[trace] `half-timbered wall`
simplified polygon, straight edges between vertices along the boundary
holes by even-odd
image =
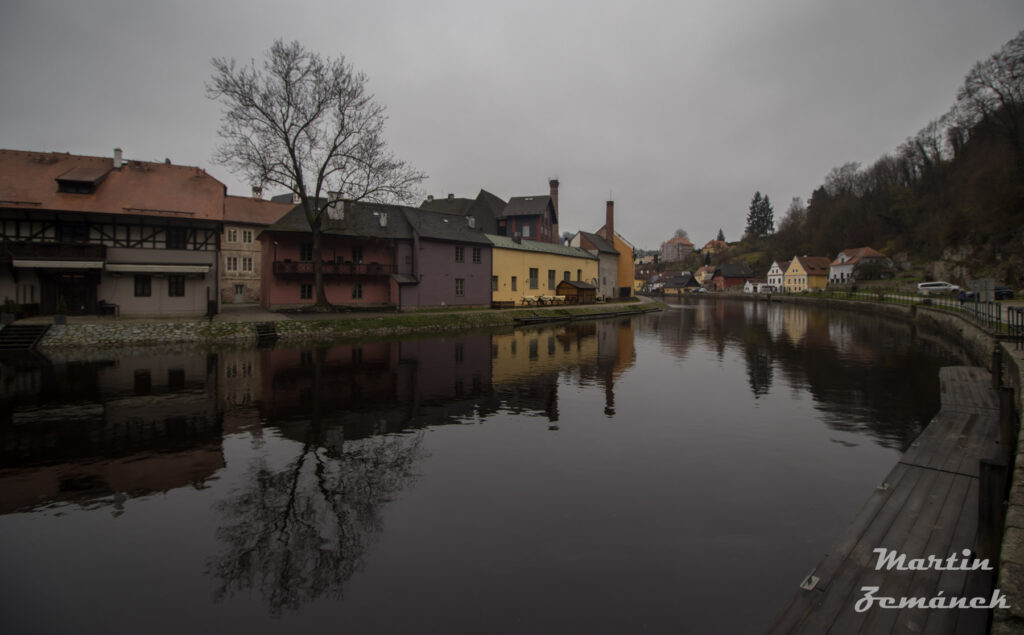
[[[209,226],[195,226],[187,222],[171,224],[152,221],[136,222],[125,222],[66,219],[33,220],[0,218],[0,240],[16,242],[63,242],[101,245],[112,247],[164,249],[182,249],[202,251],[217,251],[219,233],[217,228]]]

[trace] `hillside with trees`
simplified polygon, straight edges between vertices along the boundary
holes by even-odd
[[[958,92],[952,109],[868,167],[852,162],[832,169],[806,203],[794,198],[772,234],[762,237],[750,230],[739,247],[762,275],[773,259],[785,260],[798,253],[833,257],[842,249],[871,245],[900,263],[920,265],[939,262],[970,276],[990,276],[1019,288],[1024,280],[1024,106],[1024,32],[1020,33],[997,53],[972,68]]]

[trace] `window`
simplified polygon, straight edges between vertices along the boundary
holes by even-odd
[[[511,288],[512,292],[517,290],[517,277],[512,275],[511,280]]]
[[[235,294],[238,298],[244,296],[245,290],[245,285],[240,284],[236,284],[234,287]]]
[[[577,281],[581,281],[582,279],[582,270],[578,269],[577,272]]]
[[[569,271],[564,271],[563,274],[563,280],[566,281],[570,281],[571,279],[571,272]]]
[[[455,295],[458,297],[463,297],[464,295],[465,279],[456,278],[455,281]]]
[[[353,286],[352,293],[352,299],[363,299],[363,287],[362,283],[357,283]]]
[[[233,256],[229,256],[225,259],[226,261],[225,266],[228,271],[238,271],[238,258]]]
[[[355,263],[362,263],[363,259],[363,248],[360,244],[352,247],[352,261]]]
[[[313,247],[312,243],[300,243],[299,258],[300,261],[312,261],[313,257]]]
[[[522,237],[527,238],[531,237],[531,226],[527,224],[522,226]]]
[[[492,276],[491,282],[492,284],[492,291],[498,291],[498,276]]]
[[[312,299],[313,295],[313,284],[301,284],[300,287],[300,299],[307,300]]]
[[[187,230],[180,228],[167,228],[165,231],[165,240],[167,249],[186,249],[187,245]]]
[[[475,264],[480,264],[482,260],[481,255],[482,250],[478,247],[474,247],[472,250],[472,262]]]
[[[548,290],[555,290],[555,278],[556,274],[555,270],[548,270]]]
[[[250,230],[242,230],[242,242],[247,243],[253,243],[253,232]]]
[[[464,262],[464,248],[461,246],[455,246],[455,262]]]
[[[237,230],[233,228],[227,230],[226,234],[226,238],[227,242],[237,242]]]
[[[151,275],[134,275],[134,297],[151,297]]]
[[[181,275],[170,275],[168,278],[168,297],[185,297],[185,276]]]
[[[530,289],[538,289],[539,284],[538,283],[539,270],[536,268],[529,268],[529,281]]]
[[[249,272],[253,271],[253,257],[243,257],[242,262],[242,270],[245,271],[249,271]]]

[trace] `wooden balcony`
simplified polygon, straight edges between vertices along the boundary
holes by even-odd
[[[395,265],[374,263],[354,263],[348,262],[340,263],[324,261],[322,265],[323,276],[387,276],[396,272]],[[309,261],[296,262],[290,261],[274,261],[273,266],[273,274],[280,276],[312,276],[314,272],[314,263]]]

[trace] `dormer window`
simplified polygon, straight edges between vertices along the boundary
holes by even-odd
[[[59,192],[65,193],[84,194],[90,194],[94,193],[98,186],[109,172],[109,169],[101,168],[94,168],[78,167],[64,173],[56,178]]]

